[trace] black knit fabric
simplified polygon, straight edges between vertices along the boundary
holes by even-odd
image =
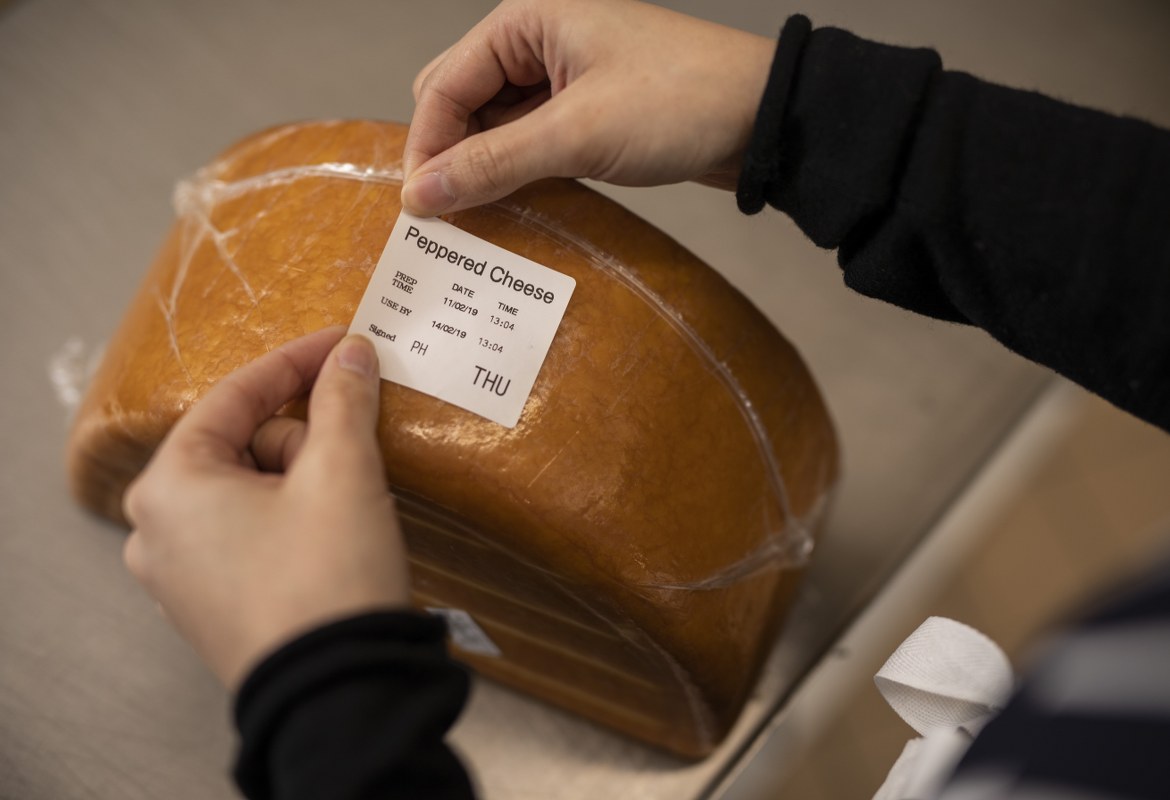
[[[737,202],[740,210],[748,214],[756,214],[764,208],[768,196],[773,192],[781,177],[782,125],[789,95],[794,82],[800,57],[811,30],[811,22],[804,15],[792,15],[783,26],[749,145],[745,156],[737,191]]]
[[[876,44],[828,27],[809,33],[795,65],[773,73],[767,96],[787,95],[778,135],[769,111],[764,111],[740,181],[745,195],[762,185],[766,202],[789,215],[818,246],[837,249],[846,284],[860,292],[933,317],[978,325],[1017,353],[1051,368],[1164,430],[1170,423],[1170,133],[1138,120],[1116,117],[1052,100],[1039,94],[989,84],[962,73],[944,71],[935,52]]]
[[[441,619],[406,611],[374,613],[347,619],[317,629],[279,649],[251,673],[238,693],[235,716],[242,742],[235,770],[236,782],[249,800],[368,800],[394,798],[429,800],[462,800],[474,796],[467,775],[442,739],[464,705],[470,684],[466,671],[449,658],[444,645],[445,625]]]

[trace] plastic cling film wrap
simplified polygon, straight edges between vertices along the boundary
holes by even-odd
[[[466,610],[499,652],[458,654],[486,676],[684,756],[707,755],[732,726],[779,628],[836,479],[836,442],[824,405],[800,357],[758,310],[715,272],[650,225],[574,181],[552,180],[528,186],[499,202],[445,217],[461,231],[566,275],[577,283],[516,425],[510,428],[406,386],[383,383],[378,438],[406,537],[416,606]],[[321,327],[350,324],[397,219],[405,127],[386,123],[336,122],[285,126],[245,140],[177,186],[173,198],[177,219],[85,395],[70,442],[70,468],[76,496],[91,509],[117,520],[122,493],[184,410],[225,374],[280,344]],[[472,300],[480,319],[497,313],[518,332],[495,343],[526,343],[524,308],[482,290],[457,262],[407,266],[392,257],[394,269],[423,270],[441,299],[410,290],[419,280],[374,287],[378,315],[413,313],[410,337],[493,336],[459,320]],[[414,358],[408,348],[397,348],[385,357]],[[305,414],[304,404],[291,404],[286,413]]]
[[[809,512],[799,520],[800,529],[804,535],[790,537],[782,535],[769,537],[755,549],[739,560],[716,572],[699,580],[680,583],[648,583],[643,585],[651,588],[681,591],[714,591],[726,588],[755,575],[762,570],[772,569],[781,566],[800,566],[806,563],[811,555],[814,543],[810,532],[816,530],[823,520],[831,503],[833,491],[829,490],[818,497],[817,502]]]
[[[47,362],[47,373],[59,402],[66,410],[68,416],[72,416],[80,402],[92,377],[100,364],[104,350],[104,343],[89,345],[80,337],[70,337],[61,347],[50,356]]]
[[[779,530],[772,530],[757,550],[742,560],[729,565],[704,580],[685,584],[648,584],[660,588],[697,590],[721,587],[750,576],[760,569],[786,565],[799,567],[806,564],[814,545],[813,537],[804,521],[793,514],[778,458],[770,446],[768,433],[749,396],[726,362],[718,357],[678,310],[669,304],[639,279],[630,268],[601,252],[589,242],[547,222],[538,214],[514,207],[505,200],[492,205],[513,215],[522,223],[554,237],[587,254],[594,266],[624,284],[675,329],[692,350],[720,380],[737,405],[745,424],[753,436],[777,503],[782,512],[784,524]]]
[[[495,553],[543,578],[551,590],[563,597],[586,618],[598,626],[597,630],[605,633],[629,648],[642,652],[655,661],[658,680],[672,682],[683,699],[685,712],[703,747],[708,748],[717,744],[716,725],[698,687],[694,685],[687,672],[661,643],[629,617],[615,617],[612,613],[608,614],[589,601],[578,591],[562,582],[559,576],[511,551],[473,528],[459,521],[453,512],[438,506],[428,499],[412,497],[409,493],[395,492],[399,515],[407,526],[408,536],[412,527],[426,530],[429,534],[448,535],[454,533],[476,546]],[[555,645],[556,649],[574,662],[596,662],[583,652],[570,633],[569,642]],[[525,613],[543,616],[550,615],[548,609],[511,597],[511,601],[523,607]],[[556,625],[570,629],[583,624],[581,620],[572,620],[553,614]],[[481,612],[478,617],[481,624],[491,629],[501,623],[490,613]],[[551,675],[544,678],[548,683],[572,690],[557,675]],[[428,567],[425,559],[416,554],[410,558],[416,569]],[[423,606],[435,604],[424,592],[420,598]],[[435,518],[436,510],[441,516],[441,524]]]
[[[379,168],[369,167],[364,168],[348,163],[323,163],[311,165],[288,167],[239,180],[227,182],[218,178],[216,170],[207,168],[199,170],[190,178],[177,183],[172,198],[172,204],[179,217],[190,213],[203,214],[219,203],[260,189],[269,188],[313,177],[350,180],[361,182],[401,185],[403,177],[400,165]]]
[[[253,305],[258,305],[257,295],[230,250],[230,240],[239,232],[235,229],[221,230],[212,222],[212,212],[221,203],[258,191],[313,178],[321,178],[401,185],[402,177],[400,165],[394,164],[384,168],[363,168],[347,163],[326,163],[304,166],[287,167],[236,181],[225,181],[217,177],[223,170],[219,163],[197,171],[191,178],[178,182],[172,196],[172,205],[182,227],[181,257],[172,283],[166,294],[156,291],[155,296],[159,311],[165,319],[171,348],[190,384],[191,376],[184,361],[175,328],[178,301],[194,254],[205,241],[213,243],[222,262],[244,289]]]
[[[753,551],[700,580],[680,581],[667,580],[645,584],[649,587],[676,590],[715,590],[748,578],[763,569],[805,566],[815,543],[805,517],[794,515],[777,455],[770,444],[768,430],[738,378],[726,361],[720,358],[680,312],[639,279],[634,270],[600,250],[591,243],[542,217],[539,213],[503,200],[488,205],[540,236],[549,237],[584,255],[597,270],[622,284],[677,331],[678,335],[724,386],[756,444],[758,454],[782,518],[780,526],[770,527],[763,542]],[[403,178],[400,162],[374,167],[338,162],[287,167],[233,181],[221,180],[216,164],[177,184],[172,203],[184,227],[185,235],[182,259],[168,297],[157,297],[160,310],[166,320],[175,357],[183,363],[173,325],[175,306],[194,250],[205,240],[212,241],[229,271],[241,282],[253,302],[255,295],[225,243],[236,231],[220,231],[211,221],[211,211],[220,203],[258,191],[312,178],[353,181],[400,186]]]

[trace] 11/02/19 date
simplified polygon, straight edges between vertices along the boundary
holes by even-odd
[[[504,349],[502,344],[488,340],[480,336],[478,339],[480,346],[491,351],[502,353]]]

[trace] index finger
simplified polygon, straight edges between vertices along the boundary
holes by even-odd
[[[448,48],[432,59],[417,75],[412,85],[412,92],[414,100],[417,103],[426,79],[434,69],[437,66],[445,60],[454,46]]]
[[[179,420],[162,446],[168,450],[203,456],[210,455],[213,461],[236,464],[247,449],[257,428],[286,403],[306,393],[311,387],[327,355],[346,332],[343,327],[332,327],[288,342],[235,371],[220,381]]]
[[[456,44],[424,69],[427,74],[416,85],[416,106],[404,148],[404,178],[408,179],[415,169],[466,137],[471,116],[509,83],[525,86],[541,82],[547,77],[541,54],[533,50],[534,37],[527,34],[528,17],[508,9],[498,9],[478,24]]]

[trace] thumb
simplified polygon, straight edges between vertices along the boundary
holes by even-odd
[[[506,124],[477,133],[462,140],[415,169],[403,188],[401,196],[404,209],[418,217],[460,210],[496,200],[535,180],[549,176],[580,177],[579,168],[573,157],[572,126],[554,124],[559,113],[555,99]]]
[[[378,357],[371,342],[360,335],[350,335],[341,340],[327,357],[310,395],[308,432],[298,462],[325,459],[327,469],[374,471],[380,476],[382,468],[381,454],[375,432],[379,409],[379,386]]]

